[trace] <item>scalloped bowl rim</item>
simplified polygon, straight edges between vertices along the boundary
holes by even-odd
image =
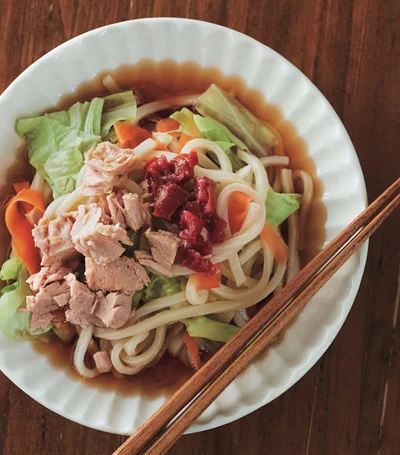
[[[350,150],[350,159],[358,178],[358,195],[360,199],[361,208],[365,208],[367,204],[367,196],[364,179],[358,158],[347,132],[338,116],[327,100],[313,83],[296,67],[275,51],[254,39],[234,30],[215,24],[196,20],[177,18],[144,18],[104,26],[90,31],[76,37],[58,46],[40,58],[19,75],[0,96],[0,107],[12,99],[15,90],[35,76],[35,72],[42,64],[54,59],[57,65],[57,56],[72,47],[90,37],[96,36],[101,37],[103,33],[113,29],[123,29],[135,26],[140,23],[164,25],[171,22],[176,24],[195,23],[204,30],[213,31],[218,31],[223,34],[230,35],[230,39],[240,39],[251,47],[275,56],[289,68],[291,72],[301,76],[302,80],[323,105],[326,111],[339,129],[342,138]],[[298,381],[322,356],[335,338],[343,324],[352,306],[359,287],[365,266],[368,248],[367,242],[359,251],[357,267],[349,273],[350,281],[350,289],[346,297],[347,303],[340,315],[330,327],[322,343],[319,343],[317,348],[312,351],[305,362],[296,368],[288,381],[279,387],[279,391],[272,397],[268,394],[258,402],[247,405],[238,403],[237,409],[226,416],[222,411],[213,416],[210,421],[203,423],[195,423],[188,429],[187,433],[202,431],[224,425],[240,418],[263,406],[279,396]],[[63,408],[55,409],[44,397],[36,396],[36,389],[27,387],[22,382],[22,378],[15,376],[14,372],[4,366],[0,350],[0,368],[7,377],[22,390],[42,405],[64,417],[86,426],[99,430],[122,434],[128,433],[108,424],[92,424],[86,414],[82,416],[73,416]],[[152,401],[151,397],[143,397],[143,399]]]

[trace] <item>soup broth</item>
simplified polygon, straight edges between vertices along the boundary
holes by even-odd
[[[155,62],[151,60],[143,60],[134,65],[123,65],[112,71],[99,74],[94,80],[82,83],[74,93],[63,97],[53,111],[67,108],[77,101],[87,101],[96,96],[103,96],[109,94],[102,82],[106,75],[111,75],[121,89],[133,89],[142,103],[164,98],[179,94],[201,94],[213,83],[232,93],[259,118],[272,124],[282,135],[285,154],[290,157],[290,167],[307,171],[314,179],[314,198],[310,212],[307,231],[305,235],[305,248],[301,253],[301,259],[304,265],[321,249],[325,236],[324,228],[326,213],[321,200],[323,193],[322,183],[317,176],[315,165],[307,152],[307,143],[297,133],[294,125],[285,119],[279,107],[269,104],[261,92],[247,87],[243,79],[236,76],[226,76],[217,68],[202,68],[198,65],[190,62],[181,64],[171,61]],[[46,356],[53,365],[63,370],[71,377],[77,380],[84,380],[88,386],[114,390],[123,395],[138,393],[148,395],[170,394],[190,377],[193,371],[180,362],[166,354],[157,365],[129,378],[119,379],[110,374],[105,375],[89,380],[82,379],[72,368],[72,358],[73,344],[64,344],[54,336],[50,343],[35,341],[31,342],[35,350]],[[21,178],[32,178],[33,172],[28,163],[23,149],[20,149],[15,166],[9,170],[9,182]],[[4,216],[1,216],[0,233],[2,241],[1,260],[7,257],[9,238],[4,225]],[[4,200],[11,191],[11,185],[1,189],[0,196]]]

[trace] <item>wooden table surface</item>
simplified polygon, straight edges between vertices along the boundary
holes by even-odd
[[[365,175],[370,201],[398,177],[400,168],[400,0],[310,0],[306,1],[288,0],[119,0],[0,0],[0,93],[28,66],[54,47],[79,34],[103,25],[135,18],[154,16],[170,16],[194,18],[217,23],[241,31],[273,48],[303,71],[318,87],[331,103],[346,127],[357,151]],[[400,341],[398,322],[399,286],[399,217],[397,212],[371,240],[366,271],[354,306],[340,333],[328,351],[312,370],[286,393],[267,406],[236,422],[212,431],[183,437],[169,453],[178,455],[273,454],[339,455],[400,454],[400,359],[397,353]],[[125,438],[88,429],[67,420],[47,410],[24,394],[0,373],[0,453],[6,455],[50,455],[111,454]]]

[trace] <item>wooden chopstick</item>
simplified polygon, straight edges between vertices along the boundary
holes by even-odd
[[[229,384],[264,349],[301,310],[312,296],[317,292],[354,252],[379,226],[400,203],[399,189],[400,185],[399,179],[382,194],[317,256],[276,296],[231,340],[180,389],[132,436],[116,451],[113,455],[156,455],[164,453],[184,431]],[[191,401],[193,403],[176,417]],[[201,392],[200,398],[196,396]]]
[[[400,202],[399,195],[382,214],[382,216],[374,218],[374,223],[368,231],[362,231],[343,249],[338,254],[331,266],[326,267],[321,274],[317,274],[309,286],[273,318],[257,336],[253,342],[247,346],[231,364],[218,378],[214,383],[210,383],[201,394],[201,398],[197,399],[182,412],[167,428],[159,439],[143,452],[143,455],[160,455],[164,453],[173,445],[176,440],[190,425],[226,388],[281,332],[299,313],[305,305],[354,253],[358,248],[383,222]]]

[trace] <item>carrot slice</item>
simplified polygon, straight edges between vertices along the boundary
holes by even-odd
[[[17,193],[18,193],[24,189],[26,189],[30,188],[30,186],[29,182],[21,180],[13,183],[13,186],[16,192]]]
[[[6,225],[11,235],[16,254],[22,261],[32,275],[40,270],[40,261],[41,261],[39,249],[35,246],[32,234],[32,227],[24,215],[18,209],[19,203],[28,204],[33,207],[37,208],[40,212],[44,213],[45,206],[42,194],[36,190],[28,189],[22,189],[18,194],[11,199],[6,208],[5,215]]]
[[[156,125],[155,130],[157,132],[167,133],[170,134],[175,137],[179,135],[178,128],[179,130],[180,124],[178,121],[171,118],[166,118],[159,120]]]
[[[191,337],[187,331],[186,331],[184,335],[184,341],[190,354],[196,369],[199,370],[201,366],[198,346],[195,340]]]
[[[147,139],[152,137],[151,136],[150,132],[134,124],[123,122],[115,122],[114,127],[118,141],[119,146],[123,148],[134,148]]]
[[[252,199],[251,197],[244,193],[236,191],[231,194],[228,200],[228,218],[229,224],[232,234],[239,232],[246,217],[248,211],[249,205]]]
[[[177,153],[180,154],[183,148],[189,141],[193,139],[193,138],[185,133],[182,133],[180,137],[178,142],[178,146]]]
[[[197,273],[193,275],[193,279],[196,285],[197,291],[203,290],[207,290],[216,288],[220,287],[221,283],[221,264],[215,264],[216,270],[216,274],[209,276],[203,273]]]
[[[271,224],[266,221],[263,229],[260,234],[260,237],[267,243],[271,250],[275,259],[279,263],[286,262],[288,258],[288,248],[286,244],[279,233]]]
[[[22,180],[18,180],[20,181],[17,181],[12,184],[14,188],[14,189],[17,194],[24,189],[28,189],[31,187],[30,186],[29,182]],[[29,204],[23,203],[21,205],[26,213],[28,212],[30,207]]]

